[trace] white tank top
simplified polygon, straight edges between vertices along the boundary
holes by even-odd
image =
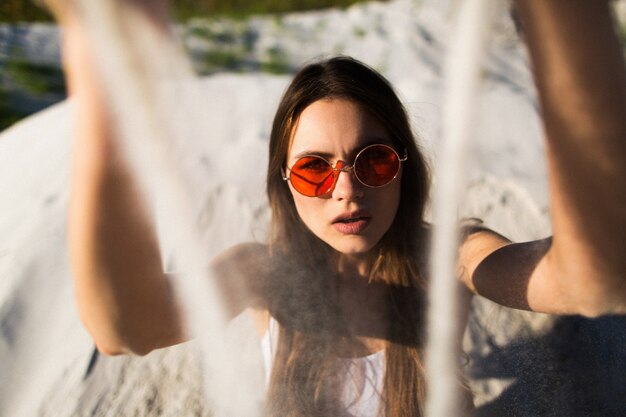
[[[345,410],[340,417],[383,417],[384,413],[379,411],[385,371],[385,350],[367,356],[356,358],[337,358],[338,365],[345,369],[342,376],[342,401]],[[266,384],[269,383],[278,337],[278,324],[274,319],[270,318],[268,330],[264,335],[261,342],[265,370]]]

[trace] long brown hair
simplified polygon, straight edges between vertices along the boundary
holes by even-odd
[[[388,305],[391,335],[386,352],[386,371],[382,396],[382,408],[386,417],[421,417],[425,388],[422,361],[425,273],[425,263],[423,259],[426,230],[422,218],[429,191],[430,177],[427,165],[416,144],[405,109],[387,80],[367,65],[347,57],[338,57],[308,65],[299,71],[286,91],[276,113],[270,139],[267,191],[272,213],[270,248],[275,264],[271,287],[272,295],[270,311],[281,325],[278,345],[268,393],[268,409],[271,416],[303,417],[334,415],[339,400],[322,387],[326,384],[333,386],[333,360],[330,349],[334,340],[346,335],[336,303],[331,295],[335,288],[332,278],[336,275],[328,261],[332,249],[309,231],[298,215],[288,184],[282,179],[294,126],[303,110],[315,101],[336,98],[350,100],[364,107],[387,129],[395,148],[407,152],[408,158],[403,165],[400,203],[393,223],[373,250],[371,276],[381,280],[388,286]]]

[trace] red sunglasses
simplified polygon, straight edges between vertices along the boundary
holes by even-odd
[[[340,173],[353,170],[357,180],[365,186],[374,188],[385,186],[397,177],[402,162],[407,160],[406,150],[402,158],[391,146],[380,144],[373,144],[362,149],[356,156],[352,165],[348,165],[342,160],[337,161],[334,168],[331,163],[322,157],[315,155],[305,155],[299,158],[291,168],[287,168],[289,175],[283,175],[283,180],[289,180],[296,191],[305,196],[312,197],[319,197],[331,192],[334,188]]]

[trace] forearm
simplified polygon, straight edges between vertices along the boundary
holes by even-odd
[[[571,140],[581,141],[590,140],[596,142],[597,138],[623,136],[625,129],[624,118],[626,79],[622,50],[616,36],[609,6],[607,0],[517,0],[517,7],[524,23],[524,38],[529,47],[536,82],[539,91],[545,126],[548,133],[554,131],[558,134],[549,136],[549,140],[554,141],[562,138],[572,145]]]
[[[626,154],[626,74],[622,51],[615,35],[608,3],[601,0],[518,0],[516,4],[523,21],[526,39],[531,55],[544,123],[550,178],[551,208],[554,235],[551,248],[537,266],[528,284],[528,302],[544,305],[545,294],[558,294],[562,301],[560,308],[569,312],[578,311],[589,315],[621,311],[626,303]]]
[[[171,344],[182,339],[181,318],[167,279],[163,273],[156,236],[149,212],[142,200],[135,180],[117,146],[106,97],[94,61],[94,54],[79,26],[72,26],[65,29],[64,62],[71,95],[75,103],[75,120],[72,189],[68,227],[69,231],[70,256],[75,282],[78,307],[82,320],[102,350],[108,353],[119,353],[126,351],[144,353],[153,348]]]

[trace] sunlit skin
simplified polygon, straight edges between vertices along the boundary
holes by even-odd
[[[321,197],[309,197],[301,195],[290,185],[296,208],[305,225],[319,238],[348,259],[363,260],[368,253],[379,241],[392,224],[400,201],[400,187],[401,173],[387,185],[377,188],[368,187],[360,183],[351,171],[340,173],[334,189]],[[324,157],[334,165],[339,159],[351,165],[357,153],[366,146],[375,143],[392,144],[389,134],[379,121],[359,104],[343,99],[328,99],[314,102],[302,112],[295,127],[287,160],[287,164],[290,168],[300,156],[312,154]],[[351,216],[361,220],[351,223],[338,221]]]

